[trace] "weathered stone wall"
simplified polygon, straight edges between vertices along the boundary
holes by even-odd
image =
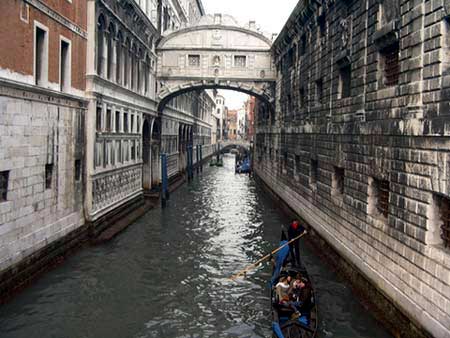
[[[262,108],[257,116],[255,172],[323,238],[416,324],[435,337],[450,337],[450,249],[442,238],[446,202],[450,195],[449,166],[449,98],[450,24],[448,20],[449,6],[445,0],[429,1],[348,0],[344,1],[323,1],[321,5],[301,0],[273,47],[279,76],[275,117]]]
[[[0,172],[9,172],[8,188],[6,201],[0,201],[0,273],[51,243],[64,237],[84,224],[83,195],[84,177],[83,173],[84,151],[84,116],[87,102],[69,96],[1,80],[0,87]],[[47,165],[52,165],[52,175],[46,175]]]

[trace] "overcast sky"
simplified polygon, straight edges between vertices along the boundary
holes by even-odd
[[[251,20],[256,21],[256,24],[261,27],[261,30],[270,33],[279,33],[299,0],[279,0],[275,1],[263,0],[203,0],[205,11],[209,14],[219,13],[232,15],[241,23],[245,23]],[[248,96],[234,91],[222,91],[226,99],[226,105],[231,109],[240,108]]]

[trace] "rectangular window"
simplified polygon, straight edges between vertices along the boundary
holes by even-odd
[[[439,212],[436,222],[435,231],[435,235],[433,239],[432,244],[444,244],[445,248],[450,247],[450,198],[443,196],[435,196],[433,201],[437,201],[437,205]],[[438,236],[438,235],[440,235],[440,240]]]
[[[332,190],[335,196],[336,195],[343,195],[344,193],[345,172],[345,169],[343,168],[338,167],[334,167],[334,172],[332,178]]]
[[[75,181],[79,182],[81,179],[81,160],[77,159],[79,160],[75,160],[75,174],[74,172]]]
[[[23,0],[21,1],[20,12],[20,16],[21,20],[27,23],[29,22],[29,5]]]
[[[326,24],[325,15],[323,15],[318,19],[319,31],[319,38],[321,39],[325,37],[326,35]]]
[[[305,90],[303,87],[301,88],[300,89],[299,102],[299,106],[300,108],[304,108],[305,106],[306,99],[305,94]]]
[[[101,132],[102,130],[102,107],[97,107],[96,114],[96,128],[97,132]]]
[[[313,186],[317,186],[318,176],[318,161],[313,159],[311,159],[310,164],[310,184]]]
[[[304,56],[306,53],[306,43],[307,45],[306,35],[303,35],[301,38],[301,40],[299,46],[300,52],[300,56]]]
[[[36,26],[35,29],[35,62],[34,66],[35,70],[35,85],[46,85],[48,77],[48,36],[47,31]]]
[[[316,95],[315,100],[316,98],[316,103],[317,105],[322,104],[323,98],[323,81],[324,80],[320,79],[316,81]]]
[[[246,56],[237,55],[235,56],[234,57],[234,65],[235,67],[244,68],[246,67]]]
[[[46,164],[45,167],[45,188],[47,189],[51,189],[52,185],[53,171],[53,164]]]
[[[70,53],[70,45],[68,42],[61,40],[60,47],[60,90],[66,92],[70,89],[71,84],[70,83],[71,74]]]
[[[123,131],[124,133],[128,133],[129,132],[128,125],[128,113],[124,113],[123,118]]]
[[[120,120],[121,120],[120,116],[120,112],[118,111],[116,111],[115,118],[115,130],[118,134],[120,131]]]
[[[122,143],[119,139],[119,141],[117,141],[117,162],[119,163],[123,163],[122,147]]]
[[[300,159],[300,155],[295,155],[295,175],[297,175],[298,176],[300,172],[300,166],[301,164]]]
[[[200,55],[188,55],[188,63],[189,67],[200,67]]]
[[[372,184],[372,191],[369,197],[371,197],[371,201],[369,201],[369,204],[373,202],[377,212],[381,215],[386,218],[388,217],[389,207],[390,182],[386,180],[382,180],[374,178]]]
[[[349,65],[344,67],[340,68],[339,73],[339,98],[345,98],[350,97],[351,93],[351,66]]]
[[[131,114],[130,119],[131,119],[130,128],[130,132],[133,133],[134,133],[134,127],[135,115],[133,114]]]
[[[398,42],[386,48],[385,48],[380,51],[381,61],[381,65],[383,73],[383,82],[385,86],[396,86],[399,82],[400,71],[399,56],[399,44]]]
[[[7,201],[8,186],[9,176],[9,171],[1,171],[0,174],[0,202],[4,202]]]
[[[112,130],[112,113],[111,109],[107,109],[106,116],[106,130],[107,132],[111,132]]]
[[[133,160],[133,162],[136,158],[135,149],[136,151],[136,141],[134,140],[132,141],[131,142],[131,160]]]

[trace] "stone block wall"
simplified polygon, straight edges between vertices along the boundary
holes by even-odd
[[[43,89],[0,80],[0,172],[8,172],[8,178],[6,200],[0,200],[0,274],[7,269],[48,245],[64,237],[84,224],[83,199],[84,172],[84,118],[86,102],[63,94],[53,93]]]
[[[450,197],[449,162],[449,89],[450,35],[449,8],[445,0],[430,1],[394,0],[362,0],[330,1],[300,1],[273,47],[279,76],[274,119],[261,108],[257,116],[255,172],[324,239],[360,272],[415,324],[434,337],[450,337],[450,245],[445,230]]]

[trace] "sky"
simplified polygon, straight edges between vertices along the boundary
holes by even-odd
[[[255,20],[257,25],[261,27],[261,30],[270,33],[279,33],[299,0],[280,0],[276,1],[270,0],[202,0],[205,10],[209,14],[219,13],[233,15],[239,22],[243,24],[251,20]],[[227,106],[231,109],[237,109],[241,107],[248,96],[244,94],[234,91],[221,91],[221,94],[225,96]]]

